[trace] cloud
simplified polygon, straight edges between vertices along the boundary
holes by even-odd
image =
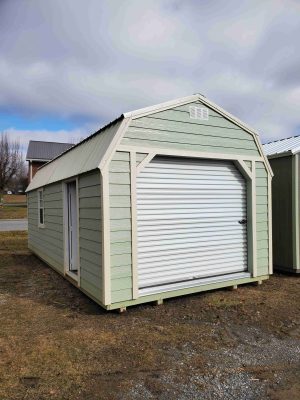
[[[52,0],[48,2],[1,0],[0,5],[0,108],[30,116],[47,115],[73,119],[81,117],[93,124],[101,125],[117,117],[123,112],[198,92],[202,93],[258,130],[264,141],[295,134],[300,124],[298,110],[300,85],[298,39],[300,35],[300,3],[292,0],[238,1],[216,1],[138,0],[100,2],[96,0],[85,2],[78,0]],[[38,134],[55,141],[58,134],[45,131]],[[85,131],[86,127],[77,128]]]

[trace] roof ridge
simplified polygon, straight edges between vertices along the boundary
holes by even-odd
[[[262,145],[265,145],[270,144],[278,142],[285,140],[291,139],[293,138],[300,137],[300,133],[299,135],[290,136],[290,137],[283,138],[273,141],[267,142]]]
[[[46,163],[40,167],[39,166],[39,170],[43,168],[57,159],[81,145],[85,142],[91,139],[95,136],[99,134],[103,131],[124,118],[124,114],[121,114],[119,117],[105,125],[96,131],[92,134],[83,139],[79,142],[75,144],[71,147],[67,149],[51,160]]]
[[[30,142],[41,143],[48,143],[63,144],[74,145],[74,143],[60,142],[47,141],[37,140],[29,140],[29,144]]]

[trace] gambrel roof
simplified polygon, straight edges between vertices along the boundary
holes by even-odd
[[[122,138],[131,120],[175,107],[194,102],[199,101],[204,105],[218,113],[247,132],[252,135],[260,153],[271,175],[272,171],[267,159],[264,154],[262,148],[257,132],[249,127],[241,121],[210,101],[205,96],[198,94],[193,95],[158,104],[154,106],[144,108],[122,114],[121,116],[81,142],[66,151],[39,169],[37,173],[28,187],[27,192],[49,184],[81,174],[97,168],[101,170],[105,167],[109,158]]]

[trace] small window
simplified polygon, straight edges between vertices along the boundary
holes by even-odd
[[[38,226],[40,227],[44,227],[44,205],[43,190],[39,190],[38,193]]]

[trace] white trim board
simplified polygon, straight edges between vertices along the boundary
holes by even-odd
[[[181,156],[184,157],[199,158],[233,160],[240,160],[259,161],[263,162],[264,161],[262,157],[236,154],[220,153],[212,153],[184,150],[172,149],[149,147],[132,146],[124,145],[119,145],[116,150],[117,151],[130,152],[135,151],[139,153],[149,153],[159,155]]]
[[[111,304],[111,264],[110,260],[111,254],[110,231],[110,214],[109,181],[109,172],[108,168],[104,168],[106,169],[101,170],[101,206],[102,212],[102,301],[105,306]]]

